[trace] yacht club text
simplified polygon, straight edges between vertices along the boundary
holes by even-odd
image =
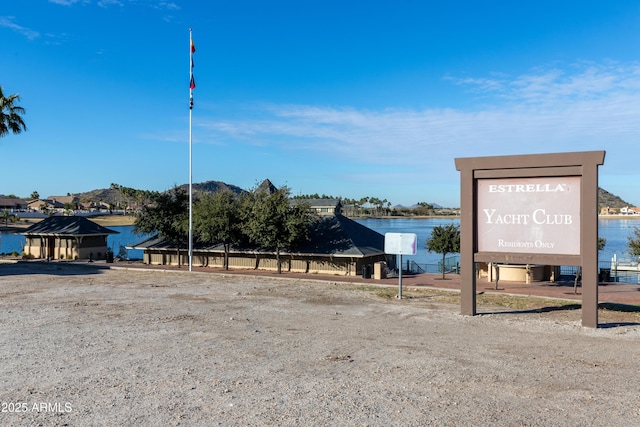
[[[529,225],[533,224],[540,225],[569,225],[573,224],[573,218],[571,214],[548,214],[545,209],[540,208],[535,210],[531,213],[497,213],[495,209],[483,209],[486,219],[486,224],[524,225]]]

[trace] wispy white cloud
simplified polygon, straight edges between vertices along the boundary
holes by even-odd
[[[177,3],[164,1],[160,1],[156,3],[154,7],[159,9],[170,10],[178,10],[182,9],[176,4]]]
[[[123,6],[127,3],[141,4],[155,9],[168,10],[180,10],[180,7],[174,2],[162,0],[49,0],[50,3],[66,6],[71,6],[77,4],[89,4],[94,3],[100,7],[119,6]]]
[[[123,6],[123,4],[121,1],[117,0],[100,0],[97,2],[98,6],[105,8],[111,6]]]
[[[70,6],[77,3],[88,3],[91,1],[87,0],[49,0],[50,3],[66,6]]]
[[[44,44],[53,45],[63,44],[68,35],[64,33],[60,34],[55,34],[47,32],[43,33],[17,24],[14,21],[14,17],[0,17],[0,27],[8,28],[24,36],[30,40],[40,39],[43,40]]]
[[[584,63],[572,66],[567,69],[554,68],[548,69],[538,69],[526,74],[513,77],[502,75],[492,78],[453,78],[449,76],[448,80],[458,85],[467,87],[477,92],[502,98],[523,104],[532,103],[543,105],[550,104],[554,105],[560,102],[572,102],[584,100],[605,98],[617,93],[632,91],[638,91],[640,87],[640,65],[636,63],[630,64],[602,64]]]
[[[617,151],[615,173],[619,168],[635,171],[636,156],[628,156],[629,149],[638,154],[637,144],[640,140],[640,64],[581,64],[573,67],[534,70],[527,74],[512,77],[501,76],[448,79],[482,94],[482,101],[475,108],[360,110],[348,107],[336,108],[308,105],[280,105],[258,106],[260,119],[228,120],[211,120],[200,124],[213,140],[265,145],[281,150],[303,150],[322,155],[328,162],[347,161],[356,164],[385,165],[392,167],[427,168],[436,173],[452,170],[452,158],[461,157],[607,149]]]
[[[14,22],[15,18],[11,16],[4,17],[0,16],[0,27],[8,28],[14,31],[23,35],[27,38],[31,40],[35,39],[40,37],[40,33],[37,31],[19,25]]]

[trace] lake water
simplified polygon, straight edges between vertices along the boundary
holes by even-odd
[[[389,232],[400,233],[416,233],[418,240],[418,253],[414,256],[403,256],[404,259],[412,260],[419,264],[437,264],[441,259],[441,255],[427,252],[425,244],[434,227],[452,224],[459,225],[459,218],[363,218],[356,221],[382,234]],[[630,258],[627,252],[627,245],[628,237],[633,236],[633,229],[640,226],[640,219],[599,219],[599,235],[606,239],[606,247],[598,254],[601,262],[610,261],[614,253],[620,258]],[[111,229],[119,232],[119,234],[108,236],[108,246],[117,254],[120,247],[133,244],[145,239],[147,235],[136,235],[133,231],[133,226],[112,226]],[[25,242],[24,236],[18,234],[0,233],[0,253],[10,253],[14,251],[21,253]],[[142,259],[142,251],[131,250],[127,252],[130,258]]]
[[[433,253],[429,254],[426,248],[425,242],[429,238],[434,227],[452,224],[459,225],[459,218],[422,218],[418,219],[410,218],[396,218],[392,219],[380,218],[368,218],[364,219],[356,219],[356,221],[382,234],[389,232],[400,233],[417,233],[418,245],[418,253],[408,258],[419,264],[433,264],[441,260],[441,255]],[[599,229],[599,236],[606,239],[605,247],[599,254],[599,262],[609,262],[614,254],[619,258],[631,258],[627,252],[628,237],[633,236],[633,229],[640,226],[640,218],[638,219],[599,219],[598,223]]]
[[[434,227],[452,224],[459,225],[459,218],[437,218],[417,219],[405,218],[389,219],[368,218],[355,220],[356,221],[382,234],[389,232],[400,233],[417,233],[418,245],[417,255],[411,256],[403,256],[403,261],[408,260],[421,264],[438,264],[442,258],[441,254],[429,253],[426,248],[425,242],[429,238]],[[605,248],[599,252],[599,268],[610,268],[611,259],[615,253],[618,259],[632,259],[627,250],[628,238],[634,235],[633,231],[636,227],[640,228],[640,218],[638,219],[599,219],[598,223],[599,229],[599,236],[606,239]],[[640,274],[632,272],[618,272],[617,277],[611,279],[624,283],[636,284],[640,282]],[[570,269],[562,274],[573,274]]]

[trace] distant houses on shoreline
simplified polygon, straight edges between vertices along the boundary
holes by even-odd
[[[616,209],[618,208],[601,207],[599,214],[601,216],[636,216],[640,217],[640,207],[631,207],[627,206],[622,208]]]
[[[134,214],[142,208],[140,202],[124,203],[113,205],[101,200],[81,201],[77,195],[57,196],[50,196],[46,198],[29,200],[13,197],[7,197],[0,195],[0,212],[7,212],[11,214],[26,217],[20,213],[38,213],[44,216],[59,215],[74,216],[72,215],[103,214],[116,213],[120,215],[125,214]],[[344,215],[350,217],[418,217],[441,216],[460,216],[460,208],[443,208],[436,205],[430,206],[426,210],[424,204],[411,207],[400,206],[390,207],[380,207],[355,205],[336,199],[340,203]],[[630,206],[617,207],[601,206],[598,212],[599,216],[609,216],[640,217],[640,207]]]
[[[46,198],[31,200],[26,200],[18,198],[0,196],[0,211],[7,211],[11,214],[23,216],[19,213],[37,213],[43,216],[62,215],[68,216],[79,215],[84,216],[91,213],[108,214],[112,213],[123,214],[134,214],[140,211],[143,205],[138,201],[114,205],[101,201],[80,201],[79,196],[70,195],[66,196],[50,196]],[[343,214],[349,217],[395,217],[430,216],[460,216],[459,208],[452,208],[430,207],[427,211],[424,206],[410,207],[399,206],[395,207],[385,207],[363,206],[343,203],[342,199],[330,199],[340,204]],[[303,199],[308,202],[312,202],[323,199]],[[292,202],[299,200],[292,197]]]

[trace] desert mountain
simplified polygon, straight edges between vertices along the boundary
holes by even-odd
[[[110,188],[106,189],[98,189],[86,192],[73,194],[82,202],[103,202],[114,206],[118,205],[126,199],[119,189]],[[199,183],[193,183],[194,194],[201,193],[212,193],[222,189],[226,189],[238,194],[244,192],[245,190],[237,186],[219,181],[207,181]],[[604,207],[619,209],[625,207],[634,205],[599,187],[598,192],[599,208]],[[178,186],[188,192],[188,184],[183,184]],[[434,203],[433,206],[440,206]]]
[[[81,202],[102,202],[113,206],[117,206],[124,202],[127,198],[117,186],[112,185],[112,188],[91,190],[91,191],[73,194]],[[216,191],[226,189],[238,194],[244,191],[244,190],[237,186],[218,181],[208,181],[200,183],[193,183],[194,194],[203,193],[212,193]],[[188,192],[188,184],[183,184],[178,187]]]
[[[607,207],[611,208],[618,209],[625,207],[631,207],[635,205],[625,201],[619,197],[599,187],[598,192],[598,208]]]

